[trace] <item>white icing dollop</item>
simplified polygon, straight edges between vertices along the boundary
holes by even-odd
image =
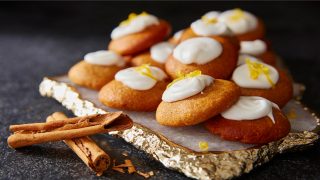
[[[201,75],[193,77],[192,77],[181,80],[174,83],[169,87],[165,90],[162,96],[162,100],[166,102],[173,102],[177,101],[182,100],[195,95],[202,92],[205,88],[206,87],[213,83],[214,79],[210,76],[206,75]]]
[[[221,113],[221,116],[229,120],[235,120],[239,121],[244,120],[253,120],[268,116],[272,121],[274,124],[275,122],[272,110],[273,107],[279,109],[279,107],[274,103],[264,98],[256,96],[241,96],[237,102],[227,110]]]
[[[191,29],[198,35],[203,36],[220,35],[231,35],[231,31],[230,30],[226,24],[222,22],[210,23],[204,22],[203,20],[199,19],[197,20],[191,24]]]
[[[234,10],[229,10],[222,12],[219,16],[219,21],[226,23],[233,33],[238,34],[242,34],[250,31],[256,28],[258,23],[258,21],[256,17],[252,14],[246,11],[239,10],[237,9],[232,9]],[[237,13],[241,13],[238,18],[235,18],[233,17],[237,15]]]
[[[102,50],[98,51],[89,53],[84,56],[84,61],[91,64],[108,66],[117,65],[115,66],[123,67],[125,64],[125,60],[118,54],[112,51],[105,50]]]
[[[244,64],[245,64],[247,59],[249,59],[254,62],[261,62],[259,63],[264,62],[259,59],[250,55],[244,54],[240,54],[238,57],[237,66]]]
[[[164,64],[168,57],[172,52],[174,48],[174,45],[170,43],[166,42],[160,42],[162,43],[158,43],[152,46],[150,50],[151,56],[151,57],[154,61]]]
[[[246,88],[251,88],[268,89],[272,87],[272,86],[265,75],[262,73],[256,78],[258,79],[254,79],[251,77],[249,69],[248,64],[244,64],[239,66],[234,70],[234,71],[232,75],[232,79],[238,86]],[[264,63],[261,63],[269,69],[269,76],[272,82],[275,84],[277,83],[279,79],[279,75],[276,69],[273,67]]]
[[[182,30],[178,31],[175,33],[174,32],[173,38],[174,40],[179,41],[180,40],[182,36],[185,31],[183,28]]]
[[[151,66],[149,67],[152,74],[152,76],[156,78],[156,80],[145,75],[143,75],[136,70],[137,67],[133,67],[122,70],[119,71],[115,76],[115,80],[122,82],[125,85],[131,88],[131,89],[140,90],[146,90],[150,89],[156,85],[157,81],[165,80],[163,79],[167,78],[167,76],[161,69],[156,67]]]
[[[174,49],[173,54],[174,58],[184,64],[189,64],[193,63],[200,64],[205,64],[213,60],[218,57],[222,53],[223,49],[222,45],[217,41],[211,38],[207,37],[195,37],[197,38],[192,38],[184,41],[181,43]]]
[[[113,39],[117,39],[121,37],[139,32],[143,31],[143,30],[149,26],[157,24],[159,24],[159,22],[158,18],[152,15],[148,14],[146,15],[139,15],[135,18],[128,22],[128,24],[124,25],[120,25],[113,30],[111,34],[111,38]]]
[[[240,44],[241,48],[240,49],[240,53],[245,54],[255,55],[259,55],[267,51],[267,46],[265,42],[261,40],[257,39],[259,40],[249,41],[241,41]]]
[[[210,19],[214,18],[218,18],[221,12],[219,11],[210,11],[205,14],[203,15],[206,17]]]

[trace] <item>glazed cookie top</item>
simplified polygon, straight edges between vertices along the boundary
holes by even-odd
[[[174,49],[173,54],[174,58],[184,64],[190,64],[194,63],[199,64],[205,64],[213,60],[221,55],[223,51],[223,47],[222,46],[219,42],[214,39],[207,37],[195,37],[197,38],[192,38],[184,41],[181,43]]]
[[[173,102],[177,101],[182,100],[195,95],[202,92],[206,87],[213,83],[214,79],[210,76],[201,74],[201,71],[197,70],[190,73],[186,75],[181,76],[169,84],[167,88],[164,92],[162,98],[163,101],[168,102]]]
[[[119,71],[115,76],[115,80],[122,82],[125,85],[131,88],[131,89],[140,90],[146,90],[150,89],[155,86],[155,84],[159,81],[163,80],[168,77],[167,76],[161,69],[156,67],[150,66],[146,64],[137,67],[133,67],[122,70]]]
[[[250,58],[246,58],[245,60],[245,64],[243,64],[237,67],[234,71],[232,75],[232,79],[235,83],[241,87],[247,88],[251,88],[268,89],[274,87],[276,83],[277,83],[279,79],[279,75],[277,70],[273,67],[264,63],[251,60]]]
[[[154,61],[164,64],[168,57],[172,52],[174,48],[174,45],[168,42],[161,42],[152,46],[150,50],[151,56]]]
[[[219,12],[215,11],[211,11],[202,16],[202,17],[191,24],[191,29],[198,35],[204,36],[219,35],[230,35],[232,34],[230,29],[228,27],[224,22],[218,20],[219,14]]]
[[[121,37],[139,32],[143,31],[143,30],[149,26],[157,24],[159,24],[159,19],[156,17],[152,15],[145,12],[140,13],[142,14],[137,14],[133,13],[129,14],[128,19],[125,20],[120,23],[119,26],[114,29],[111,34],[111,38],[113,39],[117,39]]]
[[[98,51],[89,53],[84,56],[84,61],[91,64],[107,66],[111,66],[115,65],[121,67],[122,67],[126,64],[124,59],[118,54],[112,51],[104,50],[100,50]]]
[[[237,64],[237,66],[244,64],[245,64],[247,59],[248,59],[254,62],[263,62],[263,61],[253,56],[245,54],[239,54]]]
[[[279,107],[274,103],[264,98],[256,96],[241,96],[237,102],[227,110],[221,113],[221,116],[229,120],[239,120],[237,121],[246,120],[254,120],[267,116],[271,119],[274,124],[275,122],[272,110],[273,107],[279,109]]]
[[[258,24],[258,19],[252,14],[246,11],[240,10],[242,9],[236,8],[238,9],[229,10],[222,12],[219,16],[219,21],[226,23],[229,28],[231,29],[233,33],[238,34],[242,34],[250,31],[256,28]]]
[[[267,51],[267,46],[265,42],[261,40],[257,39],[258,40],[250,41],[241,41],[240,44],[240,53],[244,54],[255,55],[259,55]]]

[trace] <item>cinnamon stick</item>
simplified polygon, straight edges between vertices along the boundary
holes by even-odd
[[[50,122],[42,123],[35,123],[16,125],[11,125],[9,129],[14,133],[8,137],[7,141],[9,146],[13,148],[17,148],[31,145],[54,141],[58,141],[63,140],[77,138],[90,135],[102,133],[107,133],[111,131],[119,131],[131,128],[133,124],[132,120],[126,115],[121,112],[115,112],[113,113],[99,114],[82,117],[78,117],[59,120]]]
[[[92,171],[96,172],[97,176],[102,176],[103,172],[107,170],[110,165],[111,161],[109,155],[104,152],[92,139],[87,136],[83,137],[65,140],[64,141],[78,156]],[[58,112],[54,112],[51,116],[47,117],[47,122],[52,122],[56,121],[60,119],[65,119],[67,118],[64,113]]]

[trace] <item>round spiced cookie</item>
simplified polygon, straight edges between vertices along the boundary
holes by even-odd
[[[276,55],[271,49],[267,42],[263,40],[257,39],[258,40],[248,41],[241,41],[240,44],[240,54],[243,55],[248,55],[253,56],[257,58],[270,65],[275,66],[276,64],[277,57]]]
[[[170,56],[175,46],[172,44],[168,42],[161,42],[154,45],[150,48],[150,52],[146,52],[138,55],[134,57],[131,61],[131,64],[134,66],[139,66],[143,64],[149,64],[149,65],[157,67],[163,70],[165,69],[165,63],[168,57],[169,56]]]
[[[68,73],[68,76],[71,81],[76,84],[82,86],[92,89],[98,90],[104,85],[113,79],[115,74],[120,70],[124,68],[126,63],[122,57],[116,53],[111,51],[102,50],[86,54],[83,61],[81,61],[73,66],[71,68]]]
[[[168,22],[167,22],[147,13],[144,12],[140,14],[131,13],[128,18],[128,19],[120,23],[120,25],[113,30],[111,34],[111,38],[112,40],[109,45],[109,49],[114,51],[122,55],[134,55],[143,52],[156,43],[160,42],[164,39],[170,34],[171,28]]]
[[[245,61],[245,64],[240,65],[234,71],[231,79],[241,88],[241,95],[246,96],[260,96],[265,98],[275,103],[280,107],[284,107],[287,102],[292,98],[293,94],[293,87],[291,79],[282,71],[275,68],[262,62],[254,61],[248,57]]]
[[[218,21],[224,23],[228,26],[238,39],[240,41],[250,41],[264,38],[265,34],[265,27],[263,21],[258,18],[254,15],[249,12],[236,8],[237,9],[228,10],[223,12],[218,15]]]
[[[159,124],[176,127],[183,126],[188,126],[198,124],[220,113],[229,108],[232,104],[236,102],[240,95],[240,88],[231,82],[226,80],[214,79],[210,76],[206,75],[201,75],[201,71],[195,71],[191,73],[175,80],[171,83],[163,94],[162,101],[158,107],[156,113],[156,119]]]
[[[180,39],[180,43],[181,42],[188,39],[196,37],[213,37],[225,38],[225,39],[233,44],[237,51],[240,49],[240,45],[238,40],[234,35],[230,29],[225,23],[218,21],[218,18],[219,12],[215,11],[210,11],[204,15],[199,19],[191,23],[190,27],[184,30],[181,35]]]
[[[229,109],[225,111],[219,115],[205,122],[205,127],[212,133],[219,136],[223,139],[233,141],[237,141],[248,144],[265,144],[274,141],[278,140],[286,136],[290,131],[290,124],[288,120],[285,116],[279,109],[277,105],[264,98],[255,96],[241,96],[237,102]]]
[[[232,43],[224,38],[218,37],[197,37],[186,40],[182,42],[173,50],[173,54],[167,59],[165,66],[166,71],[173,80],[180,74],[186,74],[193,71],[198,70],[202,71],[202,73],[213,77],[219,79],[228,79],[231,75],[236,66],[238,57],[238,51],[234,47]]]
[[[161,69],[147,65],[141,65],[143,66],[129,68],[119,71],[115,76],[115,80],[114,80],[107,84],[100,90],[99,95],[99,101],[105,105],[109,107],[120,109],[135,111],[154,111],[157,107],[161,101],[161,97],[168,83],[166,81],[167,76]]]

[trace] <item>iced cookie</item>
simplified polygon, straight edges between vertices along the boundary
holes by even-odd
[[[279,109],[277,105],[264,98],[255,96],[241,96],[237,102],[229,109],[221,113],[221,115],[215,117],[205,122],[205,127],[212,133],[218,135],[222,138],[226,140],[235,141],[239,141],[243,143],[252,144],[265,144],[274,141],[278,140],[284,137],[289,133],[290,129],[290,124],[288,120],[285,116]]]
[[[198,70],[202,71],[202,73],[219,79],[228,79],[231,75],[236,66],[237,61],[238,57],[238,51],[234,47],[232,43],[224,38],[217,37],[213,38],[209,37],[197,37],[186,40],[182,42],[173,50],[173,54],[169,57],[165,65],[166,72],[170,75],[172,79],[175,79],[179,73],[186,74],[193,71]]]
[[[247,58],[245,60],[245,64],[239,65],[234,71],[231,79],[239,86],[241,87],[241,94],[244,96],[260,96],[265,98],[275,103],[281,107],[281,108],[291,99],[293,95],[293,91],[292,82],[287,76],[284,72],[264,63],[260,62]]]
[[[218,21],[226,24],[236,36],[239,40],[240,41],[250,41],[263,38],[265,34],[265,28],[263,22],[258,18],[254,15],[246,11],[240,10],[242,9],[236,8],[238,9],[228,10],[223,12],[218,15]]]
[[[141,65],[143,66],[129,68],[119,71],[115,76],[115,80],[114,80],[107,84],[100,90],[99,95],[99,100],[105,105],[109,107],[120,109],[136,111],[154,111],[157,107],[161,101],[161,97],[168,83],[164,80],[168,77],[161,69],[147,65]]]
[[[198,124],[228,109],[232,104],[236,102],[240,95],[240,89],[232,82],[224,80],[215,79],[210,76],[201,74],[201,71],[194,71],[173,81],[164,92],[162,96],[162,101],[158,107],[156,113],[156,119],[160,124],[168,126],[188,126]]]
[[[171,28],[167,22],[147,13],[144,12],[140,14],[131,13],[128,18],[128,19],[120,23],[120,25],[113,30],[111,34],[111,38],[112,40],[109,45],[109,49],[117,52],[122,55],[134,55],[138,53],[143,52],[156,43],[160,42],[170,34]]]
[[[263,40],[257,39],[258,40],[248,41],[241,41],[240,44],[240,54],[249,55],[254,56],[266,63],[275,66],[276,64],[277,57],[276,55],[270,48],[267,43]]]
[[[69,79],[74,83],[85,87],[98,90],[107,83],[112,80],[113,80],[114,76],[117,72],[125,67],[125,60],[121,56],[116,53],[111,51],[102,50],[90,53],[89,53],[84,56],[84,60],[76,64],[69,70],[68,75]]]
[[[165,63],[168,58],[169,54],[170,56],[175,46],[172,44],[168,42],[162,42],[154,45],[150,48],[150,52],[146,52],[138,55],[133,58],[131,62],[132,65],[135,66],[139,66],[143,64],[150,64],[151,66],[155,66],[160,68],[164,70]]]
[[[225,23],[218,21],[218,18],[219,12],[215,11],[210,11],[197,20],[192,23],[191,24],[189,28],[185,29],[181,35],[180,42],[181,42],[188,39],[196,37],[216,37],[225,38],[226,40],[231,42],[238,51],[240,47],[239,42],[235,36],[233,34],[230,29]]]

